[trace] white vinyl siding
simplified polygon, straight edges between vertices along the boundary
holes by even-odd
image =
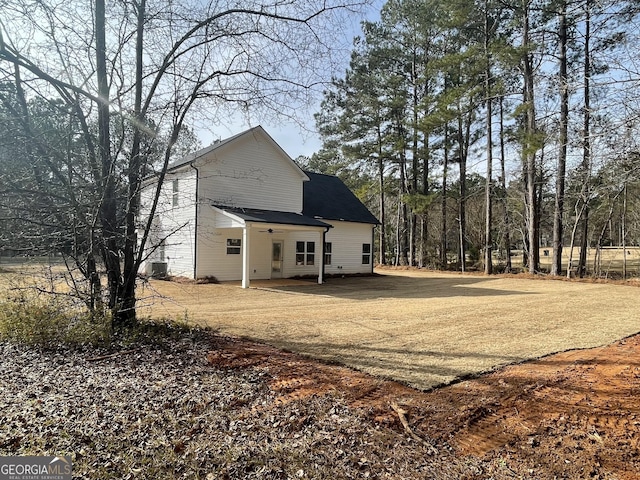
[[[211,204],[226,206],[301,213],[302,209],[303,189],[303,174],[281,150],[269,139],[258,131],[208,153],[196,162],[201,176],[200,193],[202,198]]]
[[[167,264],[167,274],[175,276],[193,277],[194,265],[196,192],[196,178],[194,169],[187,169],[168,174],[165,179],[161,192],[158,206],[146,248],[150,255],[141,268],[143,273],[151,274],[151,266],[153,262],[163,262]],[[140,220],[146,223],[155,191],[155,184],[144,187],[141,193],[141,211]],[[180,194],[176,195],[176,185],[179,185]]]
[[[283,277],[310,276],[318,275],[320,267],[321,256],[322,228],[303,231],[290,231],[285,237],[283,267]],[[305,250],[304,255],[305,264],[298,264],[299,257],[298,246],[298,242],[303,242]],[[309,254],[312,255],[313,264],[309,264]],[[312,252],[308,250],[310,243],[313,243]]]
[[[347,274],[368,273],[372,273],[372,266],[370,261],[369,264],[362,264],[363,254],[363,244],[370,244],[372,249],[372,237],[373,225],[349,222],[333,221],[329,221],[333,226],[326,235],[326,241],[332,243],[331,261],[331,265],[325,265],[325,274],[329,275],[334,274]],[[373,259],[373,253],[369,253],[371,260]]]
[[[303,204],[303,183],[307,177],[262,129],[255,129],[228,142],[204,150],[192,163],[169,172],[165,179],[147,248],[148,258],[142,269],[142,273],[151,273],[153,263],[165,261],[169,275],[193,278],[195,272],[198,278],[212,276],[221,281],[241,280],[243,268],[243,220],[232,214],[223,214],[213,205],[301,213]],[[250,279],[270,279],[272,272],[272,245],[275,240],[283,243],[282,277],[317,276],[323,263],[327,274],[371,273],[372,254],[370,264],[363,265],[363,244],[372,244],[372,225],[328,220],[333,226],[326,235],[326,239],[331,245],[330,250],[322,250],[324,228],[253,223],[249,229]],[[143,224],[147,218],[155,187],[151,184],[141,193],[142,205],[139,219]]]

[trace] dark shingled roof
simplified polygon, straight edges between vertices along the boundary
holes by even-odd
[[[378,220],[338,177],[304,171],[311,180],[303,183],[304,194],[303,199],[303,215],[326,220],[340,220],[360,223],[379,224]]]
[[[265,210],[242,208],[221,206],[213,205],[219,209],[237,216],[247,222],[263,223],[320,227],[330,227],[330,225],[315,218],[290,212],[284,212]]]

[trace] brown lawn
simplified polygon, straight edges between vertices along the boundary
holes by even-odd
[[[383,450],[374,457],[354,449],[360,474],[380,459],[389,473],[389,459],[408,466],[401,478],[422,478],[428,470],[430,478],[506,479],[587,478],[632,480],[640,477],[640,335],[627,337],[640,330],[636,305],[640,296],[636,281],[626,285],[533,280],[522,276],[489,277],[432,272],[381,270],[377,277],[333,279],[323,286],[301,281],[257,282],[247,291],[234,284],[208,285],[153,281],[141,289],[141,310],[154,317],[179,316],[216,328],[220,333],[254,338],[264,343],[219,336],[211,338],[206,355],[208,365],[221,368],[235,385],[235,376],[266,379],[270,388],[259,387],[252,398],[245,390],[230,393],[236,405],[252,407],[251,425],[267,420],[266,430],[255,429],[272,438],[292,428],[291,409],[314,412],[301,420],[318,416],[318,402],[344,401],[357,415],[361,431],[347,430],[349,440]],[[211,374],[200,358],[189,360],[157,350],[148,368],[179,360],[179,378],[196,378],[196,383],[179,393],[192,402]],[[376,375],[395,378],[423,389],[492,368],[492,373],[425,392],[339,366],[329,365],[278,348],[347,365]],[[104,360],[116,362],[118,368],[105,378],[119,380],[126,357],[138,350],[130,350]],[[220,444],[215,428],[204,431],[206,452]],[[245,468],[251,464],[243,459],[206,467]],[[227,414],[227,409],[214,409],[208,426],[225,425],[218,417]],[[310,430],[336,442],[336,432],[327,433],[326,426]],[[136,354],[134,372],[146,371],[144,356]],[[405,450],[388,428],[405,435],[409,448]],[[302,457],[306,469],[317,468],[316,457]],[[366,438],[364,432],[379,432],[388,442]],[[262,439],[252,444],[267,445],[269,461],[273,458],[272,444]],[[536,357],[542,358],[497,370],[498,366]],[[309,452],[345,452],[336,448],[313,448]],[[204,368],[200,374],[188,374],[191,364]],[[242,450],[252,443],[242,430]],[[219,399],[219,386],[205,393]],[[403,412],[412,437],[406,432],[399,411]],[[29,383],[41,395],[41,385]],[[24,429],[23,412],[16,412]],[[22,370],[10,378],[21,378]],[[601,345],[605,347],[572,350]]]
[[[189,321],[212,327],[222,334],[245,337],[268,343],[280,348],[348,366],[374,375],[396,379],[423,390],[500,366],[561,351],[604,345],[640,331],[640,317],[637,312],[640,290],[634,286],[558,281],[543,281],[517,277],[489,277],[448,273],[383,269],[376,276],[363,278],[334,278],[322,286],[308,281],[253,282],[251,289],[243,290],[237,284],[207,285],[154,281],[140,290],[142,313],[156,317],[186,315]]]

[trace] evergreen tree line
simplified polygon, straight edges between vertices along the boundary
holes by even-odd
[[[552,0],[522,0],[510,2],[495,0],[389,0],[382,9],[379,21],[363,23],[363,36],[355,38],[349,66],[342,78],[334,78],[315,117],[323,142],[321,150],[305,161],[308,169],[340,175],[376,213],[381,223],[377,240],[378,263],[463,270],[473,266],[488,272],[513,270],[512,252],[521,251],[525,268],[532,273],[541,272],[540,250],[552,257],[551,274],[599,272],[599,263],[590,266],[586,253],[610,245],[627,246],[640,244],[639,159],[638,133],[640,40],[637,25],[639,5],[634,1]]]

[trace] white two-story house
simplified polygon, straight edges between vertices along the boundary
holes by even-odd
[[[160,198],[145,251],[146,257],[141,269],[143,274],[180,276],[197,279],[213,277],[219,281],[241,280],[243,288],[249,287],[250,280],[316,276],[321,284],[325,275],[338,274],[364,274],[373,272],[373,234],[378,221],[338,177],[304,172],[267,133],[262,127],[258,126],[194,153],[170,166],[162,186]],[[147,219],[158,179],[149,178],[141,194],[141,219]]]

